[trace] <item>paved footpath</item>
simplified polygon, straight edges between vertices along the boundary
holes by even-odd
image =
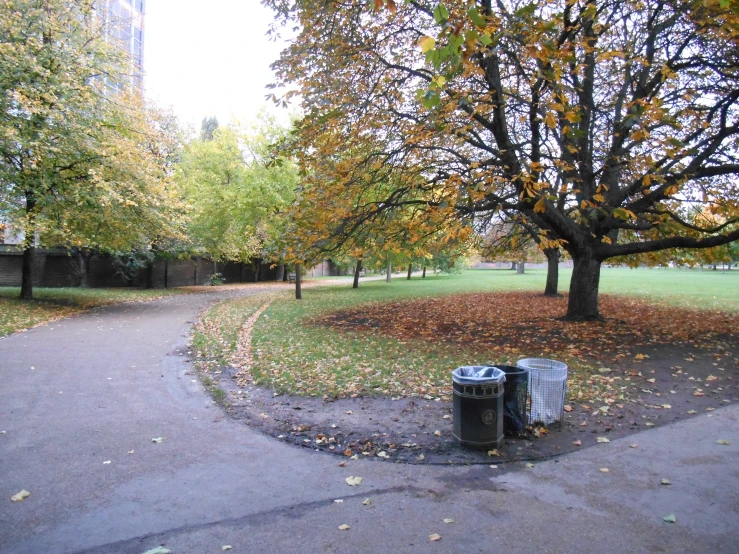
[[[225,293],[179,296],[100,309],[0,339],[0,451],[0,552],[23,554],[106,553],[139,554],[163,544],[175,554],[222,552],[223,545],[233,545],[231,552],[497,552],[512,553],[739,552],[739,406],[734,405],[672,425],[648,431],[526,468],[521,464],[501,468],[412,466],[376,461],[348,461],[342,469],[337,457],[283,444],[229,419],[205,392],[186,355],[187,336],[199,312]],[[23,502],[11,502],[9,498],[24,488],[32,494]],[[363,476],[360,486],[350,487],[344,482],[347,476]],[[664,523],[662,516],[676,513],[677,524]],[[730,446],[717,445],[718,438],[730,440]],[[434,532],[442,536],[436,543],[428,539]]]

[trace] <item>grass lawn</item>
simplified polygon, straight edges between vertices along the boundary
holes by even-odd
[[[457,275],[428,275],[425,280],[394,277],[390,284],[380,281],[364,282],[357,291],[346,285],[305,289],[303,301],[298,302],[287,292],[279,294],[255,324],[252,332],[253,366],[250,374],[257,383],[275,387],[278,391],[308,395],[350,396],[355,395],[416,395],[437,397],[449,395],[448,372],[456,366],[483,362],[510,363],[521,357],[547,354],[546,348],[533,342],[521,348],[502,349],[465,340],[463,331],[459,342],[441,341],[433,334],[403,337],[403,333],[385,333],[371,327],[355,331],[341,325],[315,325],[316,320],[329,317],[330,312],[354,309],[360,320],[363,311],[382,311],[384,304],[415,299],[485,291],[543,291],[545,270],[529,271],[522,276],[506,270],[476,270]],[[717,310],[739,313],[739,271],[728,273],[695,270],[607,269],[602,272],[601,293],[644,298],[665,308]],[[194,343],[205,358],[221,364],[228,361],[236,346],[239,328],[259,306],[259,299],[250,298],[221,304],[204,317]],[[598,393],[603,387],[597,369],[602,363],[581,356],[579,351],[565,351],[558,357],[577,370],[571,372],[578,382],[587,384],[585,395]],[[590,332],[581,324],[570,324],[569,333]],[[538,308],[537,295],[531,295],[530,313]],[[570,271],[561,271],[560,282],[569,283]],[[433,318],[434,313],[418,314],[419,320]],[[643,302],[635,302],[634,309],[649,309]],[[478,333],[480,329],[470,326],[470,333]],[[570,390],[582,392],[582,387],[574,386]],[[391,309],[404,310],[404,303]]]
[[[34,288],[34,300],[29,302],[19,300],[20,288],[14,287],[0,287],[0,337],[37,325],[71,315],[94,307],[123,302],[146,300],[185,292],[177,289],[167,289],[143,290],[123,288],[98,288],[94,289],[72,288]]]

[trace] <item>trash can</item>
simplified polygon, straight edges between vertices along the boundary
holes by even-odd
[[[557,422],[561,424],[564,414],[564,405],[568,367],[564,363],[548,359],[528,358],[517,361],[517,367],[527,370],[529,375],[528,387],[530,400],[529,418],[529,424],[541,423],[547,426]]]
[[[505,373],[500,369],[489,366],[462,366],[452,371],[453,389],[453,435],[464,446],[480,449],[497,448],[503,440],[503,409]]]
[[[518,436],[524,433],[528,424],[528,405],[529,395],[528,391],[529,381],[529,375],[528,370],[514,366],[494,365],[505,373],[504,400],[504,434],[507,436]]]

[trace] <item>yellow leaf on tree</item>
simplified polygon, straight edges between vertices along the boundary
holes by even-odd
[[[545,198],[541,197],[536,203],[534,207],[534,212],[539,213],[544,213],[546,210]]]
[[[424,36],[418,40],[418,44],[421,48],[422,52],[425,53],[431,50],[435,47],[436,41],[432,37]]]
[[[545,124],[551,129],[555,128],[556,126],[556,119],[553,113],[549,112],[545,117]]]

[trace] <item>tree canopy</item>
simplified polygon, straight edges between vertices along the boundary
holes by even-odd
[[[126,55],[107,34],[106,19],[93,1],[65,2],[58,0],[6,0],[0,12],[0,137],[0,216],[25,237],[21,298],[32,298],[33,251],[36,245],[80,246],[113,250],[134,248],[173,231],[178,221],[177,200],[169,185],[167,165],[168,147],[160,124],[135,93],[126,95],[124,83],[129,83]]]
[[[304,208],[326,209],[325,198],[336,198],[341,207],[310,232],[315,238],[362,227],[395,212],[415,211],[414,225],[434,227],[451,220],[468,229],[494,220],[499,212],[520,213],[539,230],[543,246],[562,246],[574,260],[567,317],[571,319],[598,319],[598,283],[601,262],[613,258],[651,253],[673,248],[711,248],[739,239],[739,158],[739,15],[726,0],[579,0],[499,1],[483,0],[338,2],[313,0],[263,0],[297,29],[297,36],[274,66],[286,99],[299,94],[306,114],[299,128],[297,144],[306,185],[302,199]],[[715,215],[710,223],[692,217],[697,208]]]

